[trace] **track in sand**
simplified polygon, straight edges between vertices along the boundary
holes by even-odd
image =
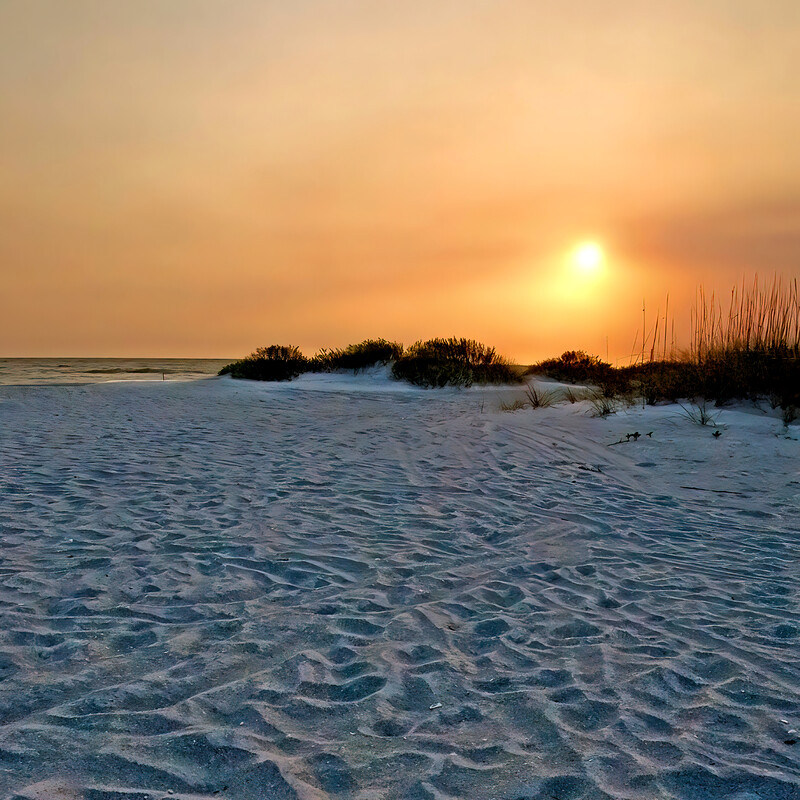
[[[360,800],[673,798],[680,800],[796,800],[800,794],[800,729],[800,498],[796,443],[765,435],[763,448],[725,435],[717,442],[653,412],[658,433],[629,447],[606,448],[617,421],[591,420],[566,408],[514,414],[482,413],[478,393],[312,391],[212,380],[203,383],[0,388],[0,796],[99,800],[353,798]],[[723,497],[680,487],[705,487],[738,493]]]

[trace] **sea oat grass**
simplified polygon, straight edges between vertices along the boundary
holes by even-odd
[[[797,280],[785,284],[777,277],[767,285],[756,279],[733,289],[725,311],[715,296],[699,289],[697,303],[691,314],[692,328],[690,348],[686,352],[666,357],[666,337],[660,361],[655,359],[658,326],[645,337],[637,363],[621,367],[614,367],[582,351],[567,351],[558,358],[545,360],[528,369],[529,373],[542,374],[559,380],[592,385],[605,398],[637,397],[649,404],[701,398],[720,405],[730,401],[770,399],[773,404],[784,409],[800,405],[800,297]],[[644,355],[649,348],[650,360],[644,361]]]
[[[697,367],[704,395],[719,402],[737,399],[756,399],[773,396],[783,408],[796,403],[800,397],[800,296],[797,279],[786,284],[777,276],[768,284],[760,283],[757,275],[751,283],[733,287],[725,312],[713,293],[708,296],[701,288],[693,315],[692,341],[689,358]]]

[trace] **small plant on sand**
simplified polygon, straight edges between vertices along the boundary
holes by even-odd
[[[507,360],[497,354],[494,348],[470,339],[461,338],[437,339],[414,343],[392,366],[392,376],[426,388],[434,387],[455,386],[467,387],[473,384],[505,384],[518,383],[522,380],[519,374]]]
[[[298,376],[307,369],[308,361],[296,346],[287,345],[272,345],[267,347],[260,347],[243,359],[224,366],[218,374],[223,375],[229,374],[234,378],[268,381],[288,381]]]
[[[590,394],[584,390],[577,390],[572,387],[567,387],[563,394],[563,399],[572,404],[574,404],[586,399]]]
[[[506,402],[500,402],[500,410],[506,412],[512,412],[526,408],[528,404],[525,400],[518,399],[508,403]]]
[[[712,414],[708,407],[707,403],[704,399],[697,402],[692,402],[687,406],[682,403],[678,403],[682,410],[683,415],[696,424],[700,426],[716,425],[718,414]]]
[[[403,350],[402,344],[384,339],[368,339],[356,344],[349,345],[345,348],[329,350],[325,348],[321,349],[311,360],[309,365],[311,370],[317,372],[328,372],[341,369],[351,370],[355,373],[361,370],[380,365],[384,365],[396,361],[402,356]]]
[[[589,394],[588,399],[592,407],[594,416],[602,417],[606,417],[616,413],[617,409],[617,401],[612,397],[610,397],[601,391],[597,391]]]
[[[554,405],[557,398],[555,393],[539,389],[534,384],[529,384],[525,392],[529,406],[534,409],[549,407]]]

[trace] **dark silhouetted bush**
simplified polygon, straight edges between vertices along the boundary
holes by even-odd
[[[402,344],[382,339],[367,339],[358,344],[352,344],[343,349],[336,349],[332,350],[322,349],[310,362],[310,370],[317,372],[328,372],[341,369],[353,370],[354,373],[378,365],[385,365],[399,359],[403,352]]]
[[[783,408],[797,404],[800,399],[800,358],[789,352],[783,353],[749,350],[728,350],[707,355],[702,362],[692,365],[698,374],[699,394],[720,404],[733,400],[742,399],[756,400],[767,396]]]
[[[614,398],[623,396],[641,398],[648,404],[703,398],[718,405],[737,400],[757,400],[767,398],[776,407],[787,408],[800,405],[800,361],[792,352],[780,353],[738,349],[729,349],[709,353],[699,362],[691,358],[671,361],[655,361],[615,368],[591,357],[574,359],[562,357],[541,362],[528,370],[529,374],[542,374],[563,381],[596,385],[602,397]]]
[[[699,300],[693,311],[692,343],[687,358],[695,367],[700,385],[699,392],[705,397],[720,403],[736,399],[758,399],[767,396],[785,409],[795,405],[800,397],[800,289],[796,279],[786,284],[776,274],[770,283],[763,283],[756,274],[751,283],[733,287],[726,313],[713,294],[707,296],[701,286]]]
[[[601,361],[599,357],[588,354],[581,350],[576,351],[567,351],[557,358],[547,359],[528,368],[527,374],[542,374],[560,381],[576,383],[590,383],[601,384],[613,376],[614,370],[611,365]]]
[[[494,349],[474,340],[451,338],[437,338],[413,344],[393,365],[392,372],[394,377],[422,387],[469,386],[475,383],[482,384],[519,383],[522,377],[506,359],[498,355]]]
[[[260,347],[245,358],[227,365],[220,370],[220,375],[230,374],[234,378],[239,378],[266,381],[289,381],[296,377],[307,369],[308,361],[296,346],[272,345],[268,347]]]

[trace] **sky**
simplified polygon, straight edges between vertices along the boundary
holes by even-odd
[[[0,0],[0,356],[236,357],[271,343],[297,344],[307,353],[379,336],[404,342],[452,335],[478,338],[523,364],[573,348],[623,360],[641,343],[643,306],[646,330],[668,309],[678,340],[688,339],[688,322],[699,284],[724,294],[744,276],[800,276],[800,64],[798,0],[443,0],[135,0]],[[572,256],[581,242],[597,242],[605,255],[597,269],[580,269]]]

